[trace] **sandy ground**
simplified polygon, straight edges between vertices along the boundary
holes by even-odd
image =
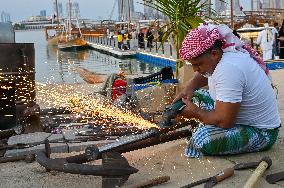
[[[228,167],[232,167],[235,163],[244,162],[258,161],[264,156],[269,156],[273,161],[273,165],[264,175],[284,170],[284,132],[282,128],[277,142],[270,151],[232,156],[214,157],[205,157],[201,159],[188,159],[183,154],[185,144],[185,140],[179,140],[123,154],[130,164],[139,170],[139,172],[130,176],[128,181],[124,185],[126,188],[149,179],[155,178],[159,176],[169,175],[171,179],[169,182],[156,187],[163,187],[172,188],[179,187],[200,179],[214,175],[218,172]],[[35,162],[28,164],[24,162],[16,162],[10,163],[0,164],[0,187],[58,187],[62,188],[77,187],[88,187],[92,188],[101,187],[101,178],[92,176],[66,174],[59,172],[46,172],[45,169]],[[274,82],[278,87],[279,95],[278,93],[279,111],[283,122],[284,118],[284,80],[283,78],[284,70],[271,71]],[[220,183],[215,187],[242,187],[252,172],[252,170],[236,171],[234,176]],[[274,185],[268,184],[263,177],[257,186],[261,188],[272,187],[284,187],[284,181]],[[69,154],[53,154],[52,157],[61,157],[69,155],[75,155],[75,153]],[[204,187],[202,185],[197,187]]]

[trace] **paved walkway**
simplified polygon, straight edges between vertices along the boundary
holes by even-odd
[[[139,172],[130,176],[130,177],[123,187],[128,187],[131,185],[153,178],[164,175],[171,175],[171,181],[160,186],[168,188],[179,187],[200,179],[214,175],[218,172],[226,168],[231,167],[236,163],[257,161],[265,156],[269,156],[273,162],[271,168],[263,176],[284,170],[284,130],[282,127],[277,141],[270,151],[230,156],[214,157],[204,157],[201,159],[188,159],[183,154],[183,149],[185,145],[184,139],[147,148],[131,152],[124,154],[130,164],[139,170]],[[99,187],[100,179],[92,176],[73,175],[62,173],[48,173],[36,163],[28,164],[22,162],[17,163],[12,163],[0,164],[1,177],[0,175],[1,187],[89,187]],[[282,122],[284,121],[284,69],[281,70],[271,71],[272,77],[278,88],[278,98],[279,110]],[[236,171],[234,176],[218,184],[215,188],[228,187],[242,187],[254,170]],[[256,187],[265,188],[269,187],[276,188],[284,187],[284,180],[273,185],[268,184],[262,177]],[[61,139],[61,136],[52,138],[56,140]],[[49,135],[42,135],[42,136],[51,138]],[[29,141],[34,141],[32,136]],[[10,144],[15,143],[11,141]],[[203,185],[197,187],[203,187]]]

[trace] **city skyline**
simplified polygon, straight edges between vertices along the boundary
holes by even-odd
[[[39,0],[12,0],[6,1],[2,0],[0,8],[0,12],[4,11],[5,12],[9,13],[13,22],[18,21],[24,20],[32,16],[38,16],[41,10],[46,10],[46,16],[50,16],[54,14],[53,7],[53,1]],[[114,3],[117,3],[117,0],[79,0],[80,6],[80,12],[81,18],[98,19],[109,19]],[[143,0],[134,0],[134,7],[135,11],[144,12],[144,7],[140,4]],[[243,6],[244,10],[250,10],[250,1],[244,0],[240,0],[240,4]],[[113,14],[112,18],[117,20],[118,16],[118,8],[116,8]],[[57,0],[64,5],[69,1],[67,0]]]
[[[11,21],[19,21],[27,19],[31,16],[35,16],[40,15],[40,10],[46,10],[47,17],[54,14],[53,7],[53,1],[39,0],[11,0],[7,1],[1,0],[0,12],[4,11],[11,15]],[[117,3],[117,0],[82,0],[78,1],[80,5],[80,14],[82,18],[97,19],[109,19],[114,3]],[[141,0],[134,0],[134,5],[135,11],[143,11],[143,6],[138,3],[143,1]],[[62,3],[64,7],[69,0],[58,0],[58,3]],[[114,12],[113,19],[117,19],[118,16],[117,7]]]

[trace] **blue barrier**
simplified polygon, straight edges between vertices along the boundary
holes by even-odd
[[[284,68],[284,62],[275,62],[271,63],[267,63],[266,65],[269,69],[270,70],[275,70]]]
[[[168,66],[172,67],[175,71],[176,67],[176,62],[172,60],[162,58],[140,53],[137,53],[135,57],[136,57],[136,59],[147,62],[147,63],[151,63],[156,65],[165,67]]]
[[[151,87],[158,85],[158,83],[158,82],[152,82],[154,83],[139,84],[134,84],[132,87],[133,90],[136,91],[141,90],[146,88]],[[159,82],[159,83],[163,84],[167,83],[171,83],[174,84],[178,83],[178,80],[176,79],[166,79],[168,80],[163,80]]]

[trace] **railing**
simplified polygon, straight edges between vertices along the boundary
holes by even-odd
[[[138,42],[137,38],[131,39],[129,41],[130,48],[129,49],[124,46],[127,46],[128,48],[126,40],[121,44],[123,45],[119,45],[116,37],[112,38],[111,38],[104,36],[83,36],[84,39],[89,42],[94,44],[101,45],[113,48],[114,50],[123,51],[129,50],[141,52],[146,52],[151,54],[175,59],[176,57],[176,52],[172,45],[168,41],[163,44],[160,43],[162,42],[154,41],[153,41],[152,45],[147,45],[148,40],[144,40],[144,47],[142,48],[138,48]],[[121,46],[121,48],[118,47]]]

